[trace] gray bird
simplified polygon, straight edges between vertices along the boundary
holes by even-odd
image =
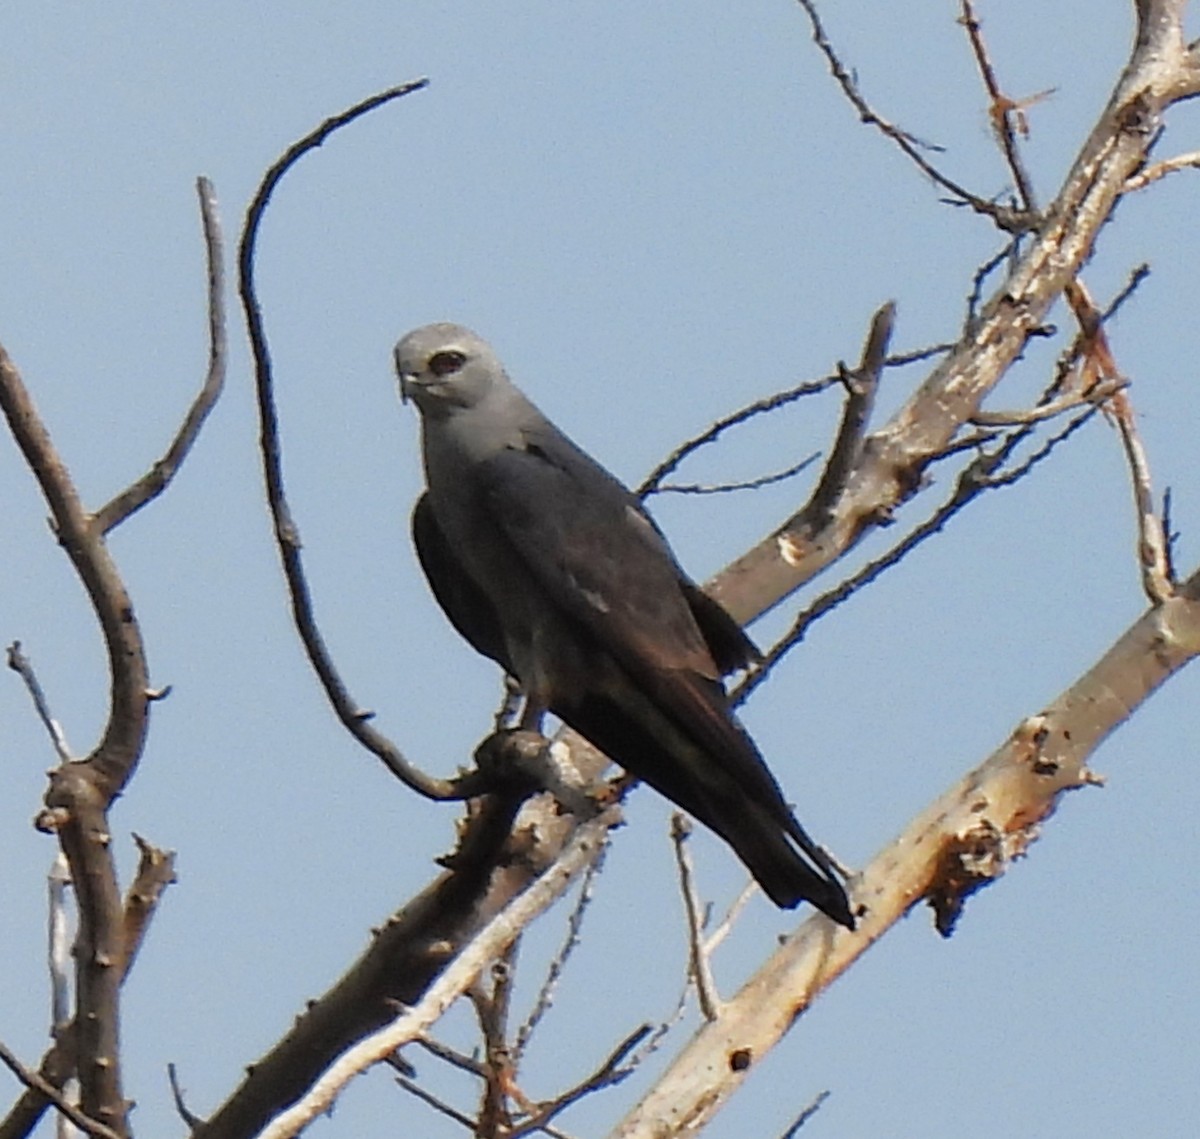
[[[413,510],[413,532],[418,557],[435,597],[461,636],[518,680],[526,700],[525,725],[534,726],[548,709],[620,765],[655,788],[727,841],[776,905],[792,908],[805,899],[848,928],[855,926],[847,897],[828,859],[797,822],[753,742],[731,713],[721,678],[757,659],[757,651],[736,622],[683,572],[659,529],[633,494],[561,432],[513,385],[488,343],[464,327],[442,322],[411,331],[394,348],[402,400],[413,400],[421,414],[426,489]]]

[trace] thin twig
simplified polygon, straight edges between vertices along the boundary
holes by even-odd
[[[999,251],[978,267],[972,278],[972,287],[967,299],[965,327],[968,331],[973,328],[982,298],[984,284],[993,271],[1004,262],[1011,259],[1019,245],[1020,239],[1019,235],[1012,236]]]
[[[1085,392],[1074,392],[1027,410],[995,411],[978,411],[969,421],[980,426],[995,427],[1029,425],[1062,415],[1085,404],[1099,405],[1128,386],[1126,382],[1118,377],[1102,381]]]
[[[1143,262],[1135,267],[1130,273],[1126,283],[1102,313],[1102,322],[1106,323],[1118,312],[1150,275],[1151,269],[1149,263]]]
[[[553,1100],[540,1106],[537,1112],[507,1133],[506,1139],[518,1139],[535,1131],[544,1130],[551,1120],[584,1097],[595,1092],[618,1084],[628,1077],[634,1069],[629,1065],[622,1066],[623,1062],[652,1031],[652,1025],[644,1024],[636,1029],[615,1048],[594,1073]]]
[[[714,927],[702,944],[702,952],[709,959],[733,929],[739,915],[747,903],[758,891],[757,885],[751,878],[731,904],[719,923]]]
[[[1193,151],[1148,165],[1126,180],[1124,187],[1124,193],[1140,190],[1171,173],[1190,168],[1200,168],[1200,151]]]
[[[578,826],[556,862],[480,930],[426,990],[421,1000],[379,1031],[371,1034],[344,1052],[313,1084],[305,1096],[278,1116],[261,1132],[261,1139],[284,1139],[295,1135],[318,1115],[327,1111],[346,1084],[358,1074],[426,1031],[473,982],[478,975],[525,927],[556,900],[568,884],[583,872],[611,823],[613,812],[607,812]]]
[[[1138,558],[1143,589],[1151,603],[1161,604],[1175,596],[1176,584],[1171,576],[1165,532],[1156,508],[1148,459],[1137,429],[1133,407],[1127,392],[1120,390],[1108,399],[1106,405],[1117,425],[1130,470],[1139,533]],[[1103,326],[1103,318],[1082,279],[1078,277],[1069,283],[1065,295],[1079,322],[1085,345],[1085,370],[1093,378],[1085,383],[1085,388],[1094,389],[1105,383],[1123,382]]]
[[[898,146],[905,155],[931,180],[954,196],[954,204],[967,205],[974,211],[990,218],[1002,229],[1016,234],[1031,228],[1036,220],[1022,212],[984,199],[972,193],[941,172],[921,154],[921,148],[938,151],[942,148],[926,143],[921,143],[913,135],[885,119],[872,108],[860,91],[852,71],[847,68],[832,45],[817,11],[815,0],[797,0],[808,16],[814,42],[824,55],[831,73],[863,123],[875,127]]]
[[[168,1062],[167,1067],[168,1078],[176,1111],[180,1118],[193,1131],[205,1121],[190,1111],[186,1106],[184,1090],[179,1082],[177,1068],[173,1062]]]
[[[938,532],[972,500],[985,491],[1010,485],[1028,473],[1093,416],[1099,409],[1095,405],[1082,413],[1016,469],[997,473],[1000,466],[1033,430],[1032,426],[1021,427],[1012,432],[995,451],[983,453],[962,471],[950,496],[933,514],[894,546],[833,589],[821,595],[799,615],[789,630],[764,655],[762,660],[731,693],[731,701],[735,707],[744,702],[769,675],[775,664],[803,639],[811,625],[847,600],[852,595],[898,563],[917,546]]]
[[[608,845],[607,840],[598,856],[585,870],[577,899],[568,917],[565,938],[551,961],[542,984],[525,1019],[518,1029],[513,1047],[514,1058],[519,1062],[537,1026],[553,1004],[559,981],[573,952],[580,943],[584,917],[594,896],[595,883],[607,857]]]
[[[432,1055],[464,1071],[481,1078],[486,1078],[485,1067],[481,1061],[456,1050],[426,1034],[423,1034],[415,1038],[414,1042],[428,1051]]]
[[[96,1139],[122,1139],[118,1133],[103,1123],[88,1116],[64,1097],[60,1091],[36,1072],[24,1066],[15,1055],[4,1044],[0,1042],[0,1059],[26,1087],[35,1090],[48,1100],[78,1128]]]
[[[945,355],[954,350],[957,344],[944,342],[919,349],[915,349],[905,353],[899,353],[888,356],[885,362],[885,367],[890,368],[905,366],[913,363],[922,362],[936,356]]]
[[[474,1134],[477,1126],[476,1120],[464,1114],[423,1088],[414,1080],[399,1074],[396,1078],[397,1085],[435,1110],[460,1124]]]
[[[72,761],[72,754],[61,726],[51,713],[49,705],[31,662],[21,651],[21,641],[14,641],[7,649],[7,666],[20,675],[32,699],[39,718],[49,734],[52,744],[59,759],[63,764]]]
[[[1031,181],[1023,163],[1015,137],[1014,118],[1027,134],[1023,112],[1029,101],[1018,103],[1005,96],[1000,87],[984,41],[980,24],[970,0],[961,0],[962,16],[960,21],[966,30],[977,65],[991,101],[991,118],[993,129],[1017,188],[1022,209],[1028,216],[1035,213],[1036,205]]]
[[[704,952],[703,935],[705,923],[705,909],[701,903],[695,883],[695,873],[685,844],[693,831],[690,822],[681,812],[672,812],[670,832],[678,870],[680,886],[685,905],[690,956],[690,973],[695,982],[700,1010],[707,1021],[715,1021],[720,1015],[721,1001],[710,965],[710,960]]]
[[[1108,406],[1118,427],[1129,466],[1137,516],[1139,536],[1138,550],[1143,590],[1152,603],[1161,604],[1175,596],[1176,585],[1171,573],[1167,539],[1162,520],[1156,510],[1148,459],[1137,429],[1133,407],[1127,393],[1121,391],[1109,401]]]
[[[827,1090],[823,1090],[806,1106],[789,1126],[782,1135],[780,1139],[795,1139],[802,1128],[820,1109],[831,1093]]]
[[[198,438],[201,428],[222,392],[226,373],[227,341],[224,290],[224,248],[214,188],[207,178],[199,177],[196,185],[203,225],[207,262],[209,361],[205,380],[166,452],[148,472],[112,499],[95,514],[94,523],[100,534],[106,534],[138,510],[163,493],[176,474]]]
[[[432,800],[465,799],[486,790],[485,782],[474,773],[451,780],[434,778],[413,765],[392,741],[367,723],[371,714],[353,699],[339,673],[317,624],[301,554],[301,540],[286,498],[271,359],[254,279],[257,239],[262,220],[273,193],[285,175],[299,159],[324,143],[334,132],[376,108],[424,88],[429,81],[421,79],[380,92],[331,117],[287,148],[266,172],[248,208],[239,250],[239,290],[251,340],[260,423],[260,447],[269,507],[272,515],[275,537],[289,591],[294,622],[310,662],[337,717],[354,738],[381,760],[407,787]]]
[[[639,497],[646,497],[657,492],[663,480],[677,468],[687,456],[718,439],[729,428],[739,425],[758,415],[773,411],[802,398],[824,392],[840,382],[836,374],[818,380],[805,382],[794,387],[753,402],[720,418],[702,432],[678,445],[652,470],[635,491]]]
[[[665,483],[658,485],[655,489],[655,493],[662,494],[671,493],[691,495],[701,495],[720,494],[743,490],[758,489],[787,480],[802,472],[814,463],[819,457],[819,451],[780,471],[746,480],[712,484],[687,484]]]

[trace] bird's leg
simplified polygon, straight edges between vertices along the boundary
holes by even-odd
[[[504,679],[504,698],[501,706],[497,712],[494,722],[495,731],[499,732],[520,726],[522,721],[518,719],[518,712],[522,703],[523,697],[520,683],[512,676],[505,674]]]
[[[532,693],[525,693],[525,704],[518,725],[519,729],[534,732],[541,734],[542,723],[548,709],[546,702],[538,698]]]

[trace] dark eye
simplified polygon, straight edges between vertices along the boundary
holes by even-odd
[[[428,366],[430,371],[439,376],[444,376],[459,370],[466,363],[466,354],[456,350],[444,350],[436,353],[430,357]]]

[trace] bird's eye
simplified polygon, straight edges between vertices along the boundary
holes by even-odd
[[[444,376],[460,370],[466,361],[466,354],[456,350],[444,350],[433,354],[429,360],[429,370],[438,376]]]

